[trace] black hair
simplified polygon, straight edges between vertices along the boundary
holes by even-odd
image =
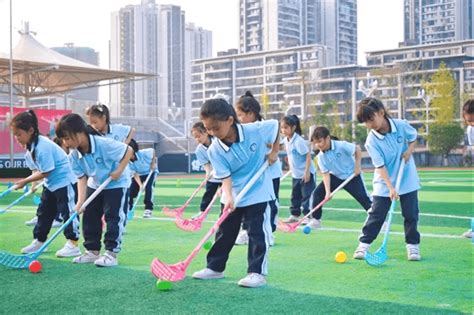
[[[194,124],[193,125],[191,129],[191,130],[195,129],[201,133],[207,133],[207,131],[203,123],[204,122],[199,121]]]
[[[319,126],[321,127],[316,127],[313,131],[312,135],[311,136],[311,141],[322,139],[324,139],[331,135],[329,129],[323,126]]]
[[[86,115],[90,116],[90,115],[102,118],[103,117],[105,116],[106,124],[109,125],[110,123],[110,114],[109,110],[107,106],[102,104],[96,104],[86,109]]]
[[[137,142],[132,138],[129,143],[128,146],[129,146],[133,149],[134,153],[137,153],[139,151],[139,147]]]
[[[10,123],[12,127],[23,130],[27,132],[32,128],[34,132],[30,141],[27,145],[27,149],[31,151],[32,144],[37,144],[40,135],[38,123],[38,118],[33,110],[28,110],[15,115]],[[35,152],[32,153],[33,160],[35,160]]]
[[[58,137],[57,136],[53,138],[52,141],[59,146],[62,147],[62,140]]]
[[[296,115],[290,115],[286,116],[285,115],[282,119],[281,117],[281,122],[283,122],[291,127],[295,126],[295,132],[300,135],[302,135],[302,132],[299,119]]]
[[[372,119],[376,113],[382,110],[384,111],[384,116],[387,120],[390,116],[381,101],[375,98],[369,97],[366,98],[362,99],[359,104],[359,107],[357,113],[357,118],[359,122],[359,123],[363,123],[367,121]]]
[[[261,109],[261,107],[259,103],[254,97],[251,91],[246,91],[246,93],[240,97],[236,104],[237,108],[241,111],[245,113],[254,113],[257,120],[257,121],[261,121],[263,119],[260,113]]]
[[[214,99],[210,99],[204,102],[202,106],[200,111],[200,115],[201,119],[209,118],[220,121],[225,121],[229,119],[229,117],[233,117],[234,121],[234,125],[239,123],[236,113],[233,107],[225,100],[221,98]]]
[[[466,101],[463,106],[463,114],[474,114],[474,99],[469,99],[471,100]]]
[[[80,133],[96,135],[102,135],[96,130],[87,124],[81,116],[77,114],[72,113],[66,115],[62,117],[56,126],[56,134],[59,139],[69,136],[70,137],[76,134]]]

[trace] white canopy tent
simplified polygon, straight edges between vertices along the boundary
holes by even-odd
[[[42,45],[31,34],[27,33],[22,35],[17,45],[13,50],[13,87],[15,95],[27,98],[56,94],[60,94],[74,90],[92,87],[102,86],[130,81],[141,80],[157,76],[153,74],[136,73],[104,69],[97,66],[76,60],[63,55]],[[0,85],[4,85],[8,86],[10,83],[9,57],[5,54],[0,54]],[[8,93],[4,89],[4,93]]]

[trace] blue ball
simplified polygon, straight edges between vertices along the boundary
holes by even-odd
[[[311,230],[311,227],[307,226],[305,226],[303,230],[304,234],[310,234]]]

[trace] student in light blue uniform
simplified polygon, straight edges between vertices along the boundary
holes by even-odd
[[[222,223],[217,232],[215,241],[207,256],[207,268],[193,274],[193,278],[204,279],[215,279],[224,277],[223,272],[239,231],[242,220],[247,223],[249,239],[248,256],[248,275],[239,281],[239,286],[250,287],[259,287],[266,284],[269,241],[271,233],[271,204],[275,199],[270,172],[265,172],[261,176],[243,197],[238,204],[234,204],[234,198],[246,185],[264,164],[267,154],[270,165],[276,160],[278,152],[278,122],[274,120],[242,125],[238,123],[238,119],[232,106],[222,99],[212,99],[205,102],[201,109],[201,119],[209,133],[217,139],[212,143],[208,151],[209,157],[218,179],[222,179],[223,201],[225,208],[232,211],[226,220]],[[272,150],[269,155],[267,145],[273,143]]]
[[[421,259],[419,247],[420,241],[420,234],[417,229],[419,213],[417,192],[420,188],[420,183],[412,153],[415,147],[417,136],[417,132],[406,120],[392,119],[387,112],[380,100],[373,98],[365,98],[360,102],[357,114],[357,118],[360,123],[365,123],[366,127],[370,129],[365,145],[375,168],[373,183],[373,199],[372,210],[368,212],[368,216],[359,239],[360,243],[354,254],[354,258],[363,259],[368,248],[378,235],[389,209],[392,200],[400,198],[400,204],[404,221],[405,237],[408,260],[417,261]],[[407,162],[403,173],[399,191],[394,190],[398,172],[402,159]]]
[[[251,123],[264,120],[260,113],[261,111],[261,106],[250,91],[248,91],[243,95],[242,95],[236,103],[235,106],[236,113],[239,120],[242,124]],[[271,216],[272,231],[275,232],[278,218],[279,196],[280,178],[282,175],[282,166],[280,161],[278,158],[267,170],[271,175],[274,191],[276,198],[274,205],[271,212],[272,218]],[[248,236],[246,224],[243,224],[242,229],[236,240],[236,245],[243,245],[248,244]],[[272,234],[270,238],[270,246],[274,246],[274,235]]]
[[[148,148],[140,150],[136,142],[133,138],[128,145],[133,149],[134,153],[130,160],[129,167],[132,173],[134,173],[134,179],[131,184],[130,188],[129,205],[129,209],[131,210],[133,206],[134,200],[149,174],[151,172],[153,172],[145,188],[144,204],[145,208],[143,218],[151,218],[153,210],[153,190],[155,183],[155,178],[158,173],[157,162],[155,151],[153,148]]]
[[[354,178],[347,183],[343,189],[353,196],[366,211],[370,209],[372,203],[371,199],[366,190],[361,174],[361,151],[359,147],[354,144],[345,141],[333,140],[328,129],[325,127],[321,126],[314,129],[311,138],[312,143],[316,146],[319,151],[317,155],[317,160],[319,168],[323,176],[323,180],[313,192],[312,201],[312,209],[325,199],[330,199],[331,192],[333,191],[350,176],[354,174]],[[313,213],[312,218],[308,224],[313,229],[321,227],[322,207],[321,207]]]
[[[129,144],[135,133],[135,129],[129,126],[120,124],[112,124],[110,120],[110,115],[108,107],[102,104],[94,105],[87,109],[86,114],[88,117],[90,125],[96,129],[100,134],[108,138],[110,138],[123,143]]]
[[[59,227],[62,225],[63,219],[62,213],[58,211],[52,225],[53,228]],[[51,140],[55,143],[65,151],[68,156],[68,160],[69,158],[69,151],[68,149],[64,147],[62,142],[59,138],[55,137]],[[25,222],[25,225],[31,226],[35,226],[37,222],[38,218],[36,215],[33,218]],[[74,177],[75,178],[71,179],[71,182],[74,186],[76,190],[77,188],[77,179]],[[38,182],[33,182],[31,188],[35,193]],[[28,160],[25,160],[27,164],[28,168],[32,169],[36,167],[32,164],[28,164]],[[54,130],[54,135],[55,133],[55,128]],[[77,201],[76,198],[75,197],[75,201]],[[77,197],[77,193],[76,196]]]
[[[209,159],[208,152],[209,147],[212,142],[212,138],[207,132],[202,122],[198,122],[193,125],[191,131],[192,135],[199,144],[198,145],[195,151],[195,154],[200,167],[204,167],[206,174],[206,178],[208,179],[206,183],[206,190],[202,198],[200,206],[200,212],[203,212],[209,205],[218,189],[221,185],[222,181],[215,179],[212,175],[213,169]]]
[[[465,156],[472,165],[474,154],[473,155],[474,147],[474,99],[470,99],[464,103],[462,112],[464,121],[467,127],[466,134],[467,141],[466,145]],[[472,229],[470,229],[462,234],[464,237],[472,239]]]
[[[64,222],[68,220],[70,215],[73,213],[75,205],[75,192],[76,188],[73,182],[74,178],[69,161],[65,152],[53,142],[39,133],[37,117],[33,110],[29,110],[16,115],[12,120],[10,126],[15,137],[18,143],[27,149],[25,159],[28,166],[33,172],[33,174],[15,183],[18,190],[28,183],[38,181],[44,179],[44,186],[40,203],[37,209],[37,215],[38,219],[33,231],[34,240],[31,244],[22,249],[22,253],[27,254],[37,251],[47,239],[54,219],[58,213],[62,213]],[[76,219],[64,229],[64,234],[67,240],[66,245],[55,254],[59,257],[70,257],[77,256],[81,254],[80,250],[77,244],[79,237],[79,221]]]
[[[312,193],[315,188],[315,181],[316,179],[315,168],[312,161],[310,149],[307,143],[301,136],[301,129],[299,120],[296,115],[290,115],[282,118],[280,122],[281,131],[284,136],[284,142],[287,154],[289,164],[292,175],[293,186],[291,196],[291,205],[290,209],[291,215],[285,222],[290,223],[298,221],[301,214],[301,207],[303,207],[303,214],[305,215],[309,212],[310,198]]]
[[[96,131],[86,125],[85,121],[78,114],[68,114],[61,118],[56,130],[57,136],[62,139],[66,146],[71,149],[72,169],[79,179],[78,186],[78,202],[76,206],[76,211],[80,211],[81,206],[88,196],[92,195],[97,188],[110,176],[112,180],[109,184],[84,210],[83,224],[84,246],[87,250],[83,255],[74,259],[73,263],[93,263],[98,266],[107,267],[118,265],[117,255],[121,249],[123,229],[126,218],[126,209],[128,205],[128,196],[127,191],[131,183],[130,171],[127,166],[134,151],[130,147],[123,143],[100,136]],[[104,214],[107,228],[104,238],[106,252],[100,256],[102,229],[102,223],[101,218]],[[93,179],[88,182],[87,177]]]

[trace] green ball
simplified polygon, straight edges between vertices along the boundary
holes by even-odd
[[[156,288],[160,291],[167,291],[171,290],[172,286],[172,283],[168,281],[162,280],[157,280],[156,284]]]
[[[213,244],[212,241],[211,242],[210,240],[206,242],[203,247],[205,250],[210,250]]]

